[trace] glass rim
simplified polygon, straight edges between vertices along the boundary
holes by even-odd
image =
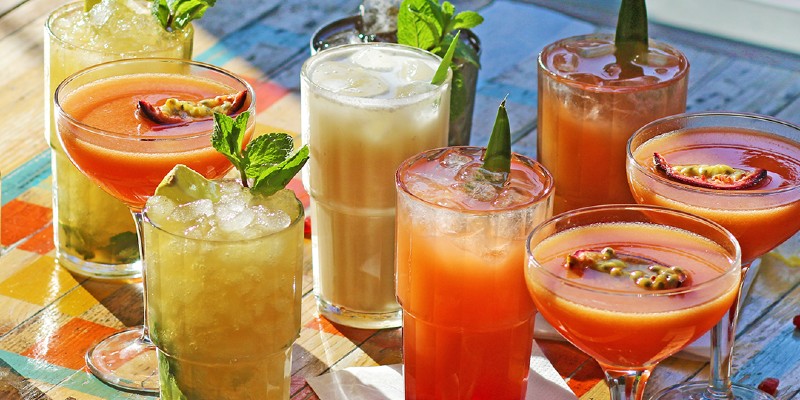
[[[71,75],[59,84],[55,90],[53,98],[56,120],[61,116],[72,124],[84,131],[89,132],[93,135],[133,142],[154,142],[158,143],[177,142],[184,140],[192,140],[211,136],[213,130],[172,136],[133,135],[123,132],[117,132],[99,128],[83,123],[62,108],[59,96],[63,89],[77,79],[104,69],[126,64],[182,64],[192,67],[198,67],[204,70],[211,71],[232,79],[243,86],[249,97],[249,103],[246,111],[250,111],[250,118],[247,124],[255,126],[255,111],[256,99],[255,91],[246,80],[229,71],[211,64],[197,61],[182,59],[157,57],[159,58],[129,58],[110,61],[90,66]],[[155,73],[151,71],[141,71],[133,73],[127,73],[121,76]]]
[[[305,212],[303,204],[297,197],[295,192],[294,197],[298,207],[298,215],[292,219],[289,225],[279,230],[262,234],[258,236],[250,238],[222,239],[214,239],[190,237],[182,233],[174,232],[165,228],[160,224],[150,219],[147,212],[147,205],[141,210],[142,220],[158,231],[173,237],[198,242],[221,243],[247,243],[260,240],[283,233],[300,223],[300,221],[304,221],[305,216]],[[293,193],[289,188],[284,190],[289,190]]]
[[[385,99],[379,98],[350,96],[330,90],[320,85],[312,80],[310,74],[313,65],[317,63],[324,57],[331,57],[337,53],[344,53],[359,47],[369,46],[394,48],[401,51],[420,54],[437,61],[437,67],[441,64],[442,58],[432,52],[411,46],[401,44],[384,42],[364,42],[339,45],[320,51],[306,59],[302,64],[300,73],[301,81],[306,83],[312,91],[338,103],[343,103],[347,104],[356,103],[364,108],[392,108],[416,103],[424,99],[433,97],[452,85],[453,68],[448,68],[446,80],[442,83],[434,86],[431,90],[405,97],[398,97]],[[301,96],[303,91],[301,87]]]
[[[677,48],[665,42],[650,38],[649,41],[649,48],[655,44],[671,51],[683,61],[683,67],[674,75],[668,79],[651,84],[640,86],[608,86],[585,82],[580,82],[552,71],[545,63],[542,57],[547,50],[560,43],[581,38],[613,38],[615,35],[609,32],[597,32],[594,33],[572,36],[560,39],[546,45],[537,55],[537,69],[553,79],[571,87],[575,87],[594,92],[617,93],[637,92],[645,89],[650,90],[658,89],[672,85],[684,78],[688,75],[690,68],[690,62],[684,53]]]
[[[49,37],[61,44],[63,48],[77,49],[97,54],[108,55],[117,55],[121,54],[131,58],[142,58],[142,55],[162,53],[165,49],[153,50],[141,50],[120,52],[102,49],[97,49],[89,47],[78,45],[72,42],[67,41],[60,35],[53,31],[52,24],[56,19],[65,13],[73,11],[73,8],[82,8],[85,1],[77,1],[66,3],[51,11],[44,23],[45,29]],[[184,36],[188,34],[193,34],[194,28],[191,22],[187,26],[179,31],[171,32],[174,34],[180,34]]]
[[[627,141],[626,148],[626,158],[637,171],[652,179],[676,189],[728,198],[757,197],[773,196],[795,191],[800,191],[800,184],[781,188],[769,189],[742,189],[732,190],[697,187],[667,179],[638,162],[633,155],[633,144],[635,140],[649,130],[660,125],[683,119],[688,120],[716,117],[754,120],[779,125],[795,130],[800,134],[800,126],[769,116],[755,113],[714,111],[715,112],[692,112],[677,114],[660,118],[649,123],[636,130]],[[660,133],[652,138],[677,132],[678,130]],[[783,136],[775,135],[767,131],[759,131],[767,134],[781,137],[787,139]],[[800,141],[797,146],[800,147]]]
[[[475,146],[446,146],[423,151],[408,158],[400,164],[395,173],[395,185],[397,190],[410,197],[418,200],[430,207],[442,210],[447,210],[464,214],[485,215],[494,215],[524,209],[541,203],[552,196],[555,186],[553,177],[549,170],[540,163],[534,159],[512,151],[512,159],[515,157],[525,162],[534,168],[538,167],[545,177],[544,188],[539,194],[529,201],[522,204],[518,204],[511,207],[485,210],[475,210],[450,207],[431,202],[427,199],[420,197],[409,190],[401,174],[412,164],[417,161],[435,153],[456,149],[478,150],[483,152],[487,151],[485,147]]]
[[[721,225],[706,218],[682,211],[659,206],[636,204],[605,204],[595,206],[580,208],[559,214],[548,219],[535,227],[528,236],[525,243],[526,259],[525,271],[535,269],[541,273],[558,282],[582,291],[620,297],[637,297],[642,298],[667,297],[694,292],[715,284],[734,273],[740,274],[742,253],[740,244],[733,234]],[[706,281],[683,288],[657,290],[650,293],[639,291],[615,290],[601,288],[567,279],[557,275],[542,266],[533,256],[531,244],[534,235],[564,220],[576,216],[615,210],[623,210],[643,212],[654,212],[662,214],[668,214],[710,226],[715,230],[723,234],[728,241],[733,245],[734,249],[731,265],[721,273]],[[712,240],[716,244],[720,244],[716,241]]]

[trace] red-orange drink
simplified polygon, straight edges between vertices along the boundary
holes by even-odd
[[[747,263],[766,253],[796,233],[800,227],[800,128],[756,116],[686,114],[663,120],[643,128],[631,141],[628,168],[631,189],[638,203],[659,205],[696,214],[717,222],[732,232],[741,245],[743,263]],[[748,171],[763,167],[767,172],[767,177],[757,185],[743,190],[701,188],[671,180],[654,166],[654,153],[658,153],[672,165],[722,164]],[[737,118],[744,122],[740,128],[734,125]]]
[[[483,149],[475,147],[456,147],[426,151],[406,161],[397,172],[398,199],[397,220],[397,295],[403,310],[403,350],[406,399],[522,399],[525,395],[532,343],[534,307],[525,287],[523,272],[525,239],[534,226],[551,214],[552,179],[547,171],[533,160],[517,155],[513,157],[510,178],[506,185],[497,184],[496,177],[481,172]],[[470,179],[476,175],[482,176],[479,180]]]
[[[247,84],[219,70],[204,71],[200,73],[188,73],[191,68],[197,69],[199,65],[170,65],[178,61],[165,60],[151,62],[155,65],[134,64],[134,71],[122,64],[106,66],[119,71],[93,70],[100,76],[88,77],[77,75],[60,86],[57,95],[58,102],[57,121],[60,138],[69,157],[81,171],[111,194],[125,203],[133,210],[140,210],[166,174],[177,164],[184,164],[211,179],[224,175],[233,165],[210,145],[214,119],[208,118],[185,123],[161,125],[154,123],[137,111],[137,101],[144,100],[160,106],[168,98],[197,101],[247,90],[249,99],[243,110],[254,107],[254,98]],[[247,129],[252,135],[253,123]]]
[[[538,92],[538,136],[537,159],[553,174],[556,184],[554,210],[556,214],[580,207],[613,203],[633,203],[624,172],[626,142],[636,130],[647,123],[664,116],[685,112],[689,64],[683,54],[668,45],[652,41],[647,56],[637,58],[629,72],[622,76],[622,69],[615,58],[613,35],[595,34],[564,39],[545,47],[539,55]]]

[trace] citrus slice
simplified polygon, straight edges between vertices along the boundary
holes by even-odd
[[[167,174],[155,190],[155,195],[165,197],[173,201],[177,204],[185,204],[196,200],[205,199],[209,199],[216,202],[220,197],[220,190],[218,184],[205,178],[205,177],[184,165],[178,164]]]
[[[101,2],[101,0],[84,0],[84,12],[86,12],[88,13],[92,8],[93,7]]]

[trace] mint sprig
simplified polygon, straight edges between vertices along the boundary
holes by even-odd
[[[490,137],[484,157],[483,169],[494,172],[510,173],[511,165],[511,135],[509,119],[505,106],[506,100],[505,98],[499,106],[492,133]]]
[[[165,30],[170,31],[181,30],[193,20],[201,18],[209,8],[215,5],[216,0],[154,0],[150,11],[157,19]]]
[[[250,141],[242,151],[242,144],[249,117],[249,112],[242,112],[235,119],[219,112],[214,114],[215,125],[212,135],[212,145],[216,150],[225,155],[239,172],[242,185],[250,188],[252,193],[268,196],[285,187],[289,182],[305,164],[309,157],[309,152],[307,144],[293,154],[294,143],[291,136],[285,133],[271,133],[259,136]]]

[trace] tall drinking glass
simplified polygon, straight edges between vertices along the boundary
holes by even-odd
[[[624,172],[625,158],[625,145],[632,134],[643,125],[656,119],[685,111],[688,80],[689,63],[680,51],[666,44],[651,40],[648,54],[634,61],[633,75],[625,74],[615,58],[614,36],[609,34],[594,34],[567,38],[546,46],[538,57],[538,132],[537,159],[553,174],[556,184],[554,210],[555,214],[581,207],[614,203],[633,203]]]
[[[134,217],[141,246],[142,208],[164,176],[177,164],[184,164],[210,178],[221,177],[232,167],[231,163],[211,146],[213,120],[208,118],[167,125],[155,124],[137,110],[137,104],[141,99],[161,106],[167,98],[195,101],[244,91],[247,95],[243,109],[253,112],[255,105],[254,92],[248,83],[226,71],[210,65],[175,59],[134,59],[110,62],[91,67],[69,77],[55,91],[55,115],[59,141],[69,159],[93,182],[128,206]],[[129,390],[156,393],[158,388],[154,348],[147,335],[146,327],[134,327],[115,334],[97,344],[87,353],[87,364],[94,374],[111,385]],[[248,128],[248,139],[255,126],[251,124]]]
[[[421,151],[447,145],[451,70],[445,83],[434,85],[429,82],[442,59],[433,54],[413,47],[384,43],[371,43],[339,46],[314,54],[303,66],[301,76],[302,137],[310,150],[310,159],[304,170],[304,182],[311,196],[313,266],[315,290],[320,313],[334,322],[361,328],[386,328],[401,326],[401,310],[395,296],[394,268],[395,256],[395,214],[394,173],[401,162]]]
[[[509,177],[481,169],[485,149],[477,147],[451,147],[426,151],[406,161],[398,168],[396,181],[398,197],[397,226],[397,295],[403,309],[403,357],[406,399],[525,399],[532,346],[535,310],[523,280],[524,242],[532,228],[547,219],[552,211],[553,180],[548,171],[531,159],[518,155],[513,155]]]
[[[606,205],[579,209],[559,215],[535,228],[529,239],[525,278],[537,309],[548,322],[574,345],[595,359],[604,371],[612,400],[642,400],[650,373],[660,361],[676,353],[701,336],[725,315],[736,299],[741,279],[739,245],[729,232],[714,222],[689,214],[664,208],[638,205]]]
[[[52,104],[56,87],[68,76],[86,67],[117,59],[151,57],[192,58],[193,30],[191,25],[182,30],[170,32],[164,30],[146,8],[148,3],[120,1],[108,1],[95,5],[90,12],[84,12],[84,0],[66,4],[53,11],[46,20],[44,40],[45,102],[45,138],[51,149],[53,185],[54,242],[58,264],[74,273],[99,279],[133,279],[141,277],[141,270],[135,225],[125,204],[102,190],[72,165],[61,147],[57,138]]]
[[[204,198],[175,202],[160,196],[151,196],[144,211],[144,238],[149,330],[153,342],[158,348],[161,400],[290,399],[291,348],[300,331],[303,253],[303,207],[291,190],[282,190],[269,197],[254,196],[237,181],[219,182],[221,195],[216,199]]]
[[[796,233],[800,228],[800,127],[766,116],[732,113],[691,113],[664,118],[642,127],[629,141],[627,151],[627,171],[631,190],[638,203],[658,205],[693,213],[714,221],[725,227],[738,239],[742,249],[743,276],[747,272],[751,263]],[[754,400],[773,399],[767,394],[756,389],[730,383],[736,323],[740,302],[737,302],[711,332],[711,374],[709,383],[689,383],[671,388],[655,397],[661,399],[726,399]],[[720,182],[711,175],[725,171],[735,188],[719,187]],[[707,188],[691,181],[692,176],[711,182]],[[655,152],[668,164],[656,167]],[[701,173],[701,165],[712,166]]]

